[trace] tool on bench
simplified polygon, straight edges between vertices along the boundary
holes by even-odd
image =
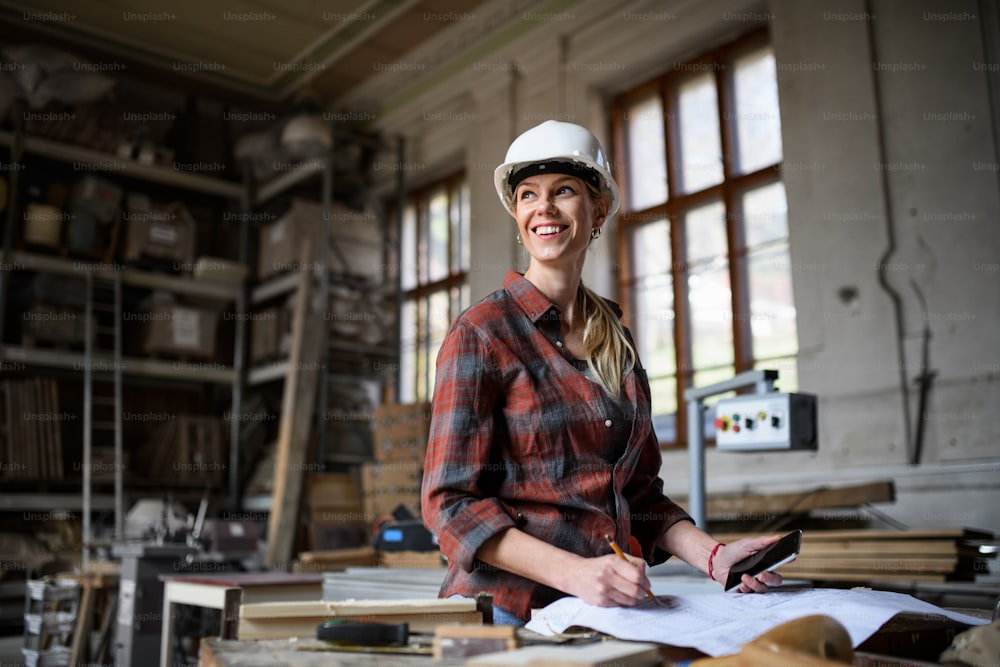
[[[317,638],[329,642],[341,645],[374,646],[404,646],[408,644],[409,636],[409,627],[407,623],[376,623],[354,622],[339,620],[328,620],[317,627]]]

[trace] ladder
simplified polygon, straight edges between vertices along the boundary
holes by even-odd
[[[85,316],[83,435],[83,509],[82,513],[83,533],[82,569],[86,573],[89,562],[89,553],[93,540],[91,521],[91,499],[93,479],[95,445],[104,451],[113,450],[115,540],[122,540],[124,532],[123,492],[122,383],[122,296],[121,273],[118,267],[109,270],[99,267],[86,273],[87,293]],[[112,394],[95,395],[95,382],[111,380]]]

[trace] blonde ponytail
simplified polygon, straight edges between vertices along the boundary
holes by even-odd
[[[586,350],[588,366],[594,375],[611,395],[618,396],[621,392],[622,381],[632,371],[636,364],[637,355],[620,322],[617,314],[605,300],[581,283],[579,290],[579,298],[585,318],[585,326],[583,334],[583,342]]]

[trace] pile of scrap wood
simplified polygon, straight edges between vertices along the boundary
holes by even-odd
[[[992,533],[962,528],[935,528],[899,530],[804,530],[801,551],[797,560],[781,567],[781,574],[787,578],[837,582],[912,581],[930,582],[971,581],[979,574],[988,573],[987,558],[996,557],[994,552],[980,547],[996,539]],[[746,534],[715,535],[721,542],[730,542]]]

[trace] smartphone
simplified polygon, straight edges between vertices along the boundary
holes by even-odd
[[[802,530],[796,530],[781,538],[780,540],[737,563],[731,568],[725,586],[725,591],[729,592],[738,588],[743,574],[754,576],[765,571],[771,571],[792,560],[800,553]]]

